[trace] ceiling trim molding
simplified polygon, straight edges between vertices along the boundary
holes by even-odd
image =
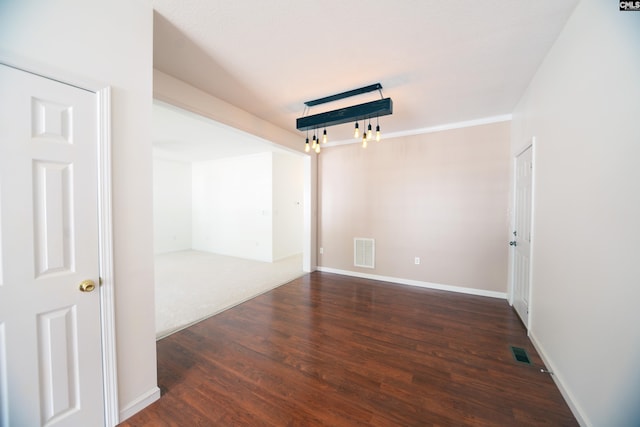
[[[508,121],[512,120],[513,116],[512,114],[505,114],[503,115],[493,116],[484,118],[446,124],[429,127],[397,132],[387,133],[383,133],[383,140],[394,138],[432,133],[441,131],[465,128]],[[351,138],[346,140],[334,141],[322,145],[323,148],[328,147],[360,143],[361,141]]]

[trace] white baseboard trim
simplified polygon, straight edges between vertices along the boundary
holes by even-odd
[[[529,331],[529,337],[532,343],[548,370],[552,372],[551,377],[556,385],[580,426],[585,427],[590,427],[593,425],[588,422],[583,410],[581,408],[577,403],[572,393],[564,386],[562,378],[559,374],[554,365],[547,356],[543,348],[533,333],[534,332]]]
[[[153,403],[159,399],[161,395],[161,391],[158,387],[154,387],[154,388],[140,396],[120,411],[119,422],[123,422],[124,421],[148,406]]]
[[[507,300],[507,296],[506,292],[501,292],[470,288],[426,282],[409,279],[398,278],[350,271],[318,266],[317,269],[319,271],[361,278],[388,282],[419,287],[446,291],[503,299]]]

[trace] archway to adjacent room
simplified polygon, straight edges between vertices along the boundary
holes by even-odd
[[[305,157],[249,134],[162,102],[154,101],[153,113],[154,216],[156,304],[156,336],[160,338],[302,275],[305,234],[304,220],[305,180]]]

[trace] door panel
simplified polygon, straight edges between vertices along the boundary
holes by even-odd
[[[72,165],[67,163],[58,163],[38,161],[34,161],[33,165],[34,171],[34,208],[35,240],[34,244],[36,271],[36,278],[48,274],[73,271],[72,261],[74,257],[72,251],[73,234],[74,229],[71,216],[71,209],[73,189]]]
[[[97,99],[93,93],[5,66],[0,64],[0,212],[0,410],[0,426],[99,426],[104,424],[104,415],[99,291],[80,292],[79,285],[83,280],[99,281],[97,188]]]
[[[516,311],[524,324],[528,327],[529,318],[530,268],[531,226],[532,202],[532,174],[533,170],[532,153],[532,145],[516,157],[515,184],[515,220],[512,244],[514,248],[513,255],[513,272],[514,306]]]
[[[77,316],[75,307],[65,307],[55,311],[38,315],[38,337],[40,380],[41,412],[42,419],[46,425],[53,421],[79,409],[78,366],[79,357],[76,344],[77,340]]]

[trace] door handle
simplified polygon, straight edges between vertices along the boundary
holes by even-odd
[[[82,292],[92,292],[95,288],[95,282],[92,280],[83,280],[80,284],[78,289]]]
[[[517,246],[517,242],[515,241],[510,241],[509,244],[511,246]]]

